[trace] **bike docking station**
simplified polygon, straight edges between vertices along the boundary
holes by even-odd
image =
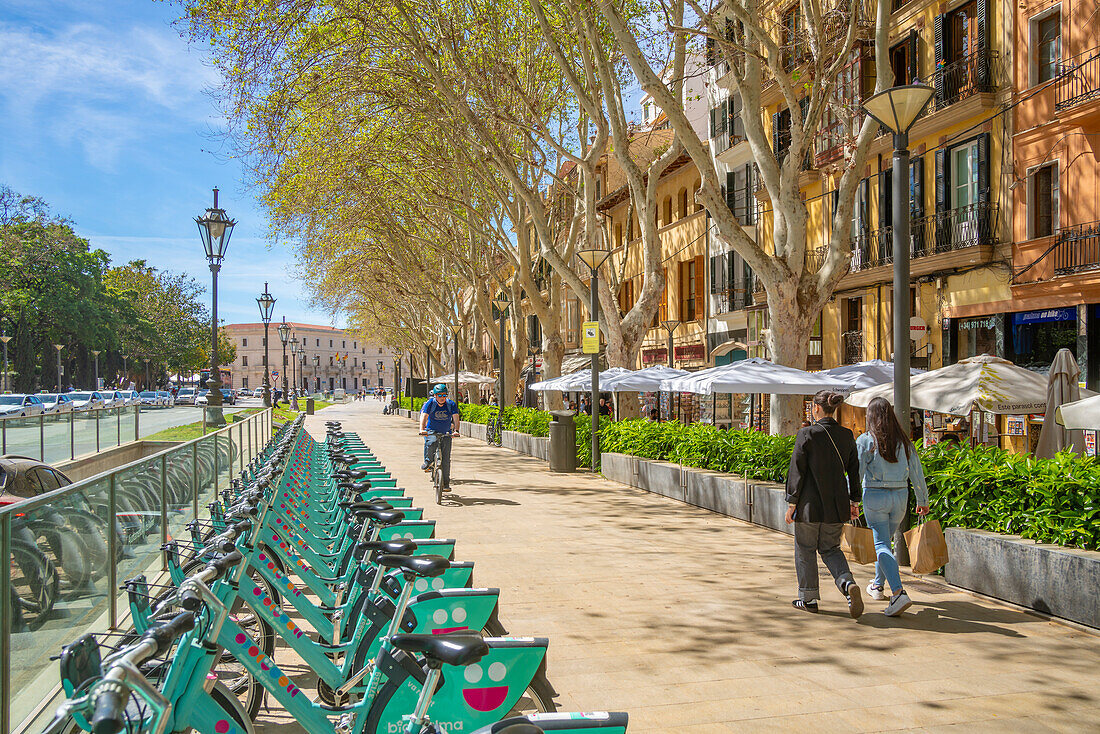
[[[209,507],[210,518],[189,523],[186,534],[163,545],[168,584],[154,585],[141,575],[124,582],[134,628],[110,639],[88,633],[61,649],[61,680],[68,697],[45,732],[61,734],[75,726],[96,734],[185,732],[251,734],[264,702],[284,710],[309,734],[441,734],[448,732],[515,734],[567,731],[582,734],[626,734],[628,714],[609,712],[556,712],[555,692],[546,677],[547,638],[508,636],[498,617],[500,589],[473,586],[473,562],[456,560],[456,539],[438,538],[435,520],[425,518],[358,435],[329,420],[323,443],[306,433],[303,415],[284,425]],[[315,695],[303,690],[283,668],[287,651],[318,678]]]

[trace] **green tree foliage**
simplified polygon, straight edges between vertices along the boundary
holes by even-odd
[[[100,350],[100,376],[111,381],[126,359],[133,375],[144,374],[143,358],[150,358],[152,375],[163,375],[165,367],[195,369],[209,362],[209,313],[201,302],[202,291],[190,276],[158,271],[141,260],[112,269],[108,252],[93,248],[74,232],[71,221],[53,214],[42,199],[18,194],[6,186],[0,186],[0,324],[13,338],[9,345],[14,391],[27,392],[56,385],[57,344],[61,344],[66,385],[90,386],[94,378],[93,350]],[[223,334],[223,358],[231,362],[235,351]]]

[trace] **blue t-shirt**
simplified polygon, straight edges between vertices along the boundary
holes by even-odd
[[[427,430],[446,433],[452,432],[452,415],[460,415],[460,411],[456,403],[452,399],[447,399],[444,405],[440,406],[434,397],[424,403],[421,412],[430,416],[427,425]]]

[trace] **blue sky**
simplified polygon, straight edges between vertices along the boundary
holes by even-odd
[[[238,221],[219,280],[219,315],[228,323],[259,320],[255,300],[267,280],[276,299],[276,318],[324,324],[333,323],[326,314],[310,309],[303,287],[291,276],[295,255],[284,248],[267,246],[268,223],[253,190],[244,189],[242,171],[217,135],[224,120],[207,90],[219,82],[201,47],[191,47],[173,24],[179,6],[145,0],[0,0],[0,181],[18,192],[43,197],[57,213],[73,218],[77,232],[111,255],[116,264],[141,257],[157,268],[186,272],[208,285],[209,273],[193,218],[211,204],[211,188],[219,186],[221,206]]]

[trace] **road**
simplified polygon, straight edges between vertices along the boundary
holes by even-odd
[[[0,434],[0,453],[41,458],[41,440],[45,440],[45,462],[55,463],[95,452],[102,449],[134,440],[134,412],[129,409],[121,413],[99,415],[98,420],[90,414],[80,413],[70,426],[69,415],[48,416],[40,428],[37,417],[26,420],[0,422],[5,427]],[[189,406],[177,406],[169,408],[143,408],[138,422],[138,438],[144,438],[168,428],[202,421],[202,412],[200,408]],[[224,409],[226,413],[233,413],[249,407],[259,407],[263,402],[258,399],[249,399]]]

